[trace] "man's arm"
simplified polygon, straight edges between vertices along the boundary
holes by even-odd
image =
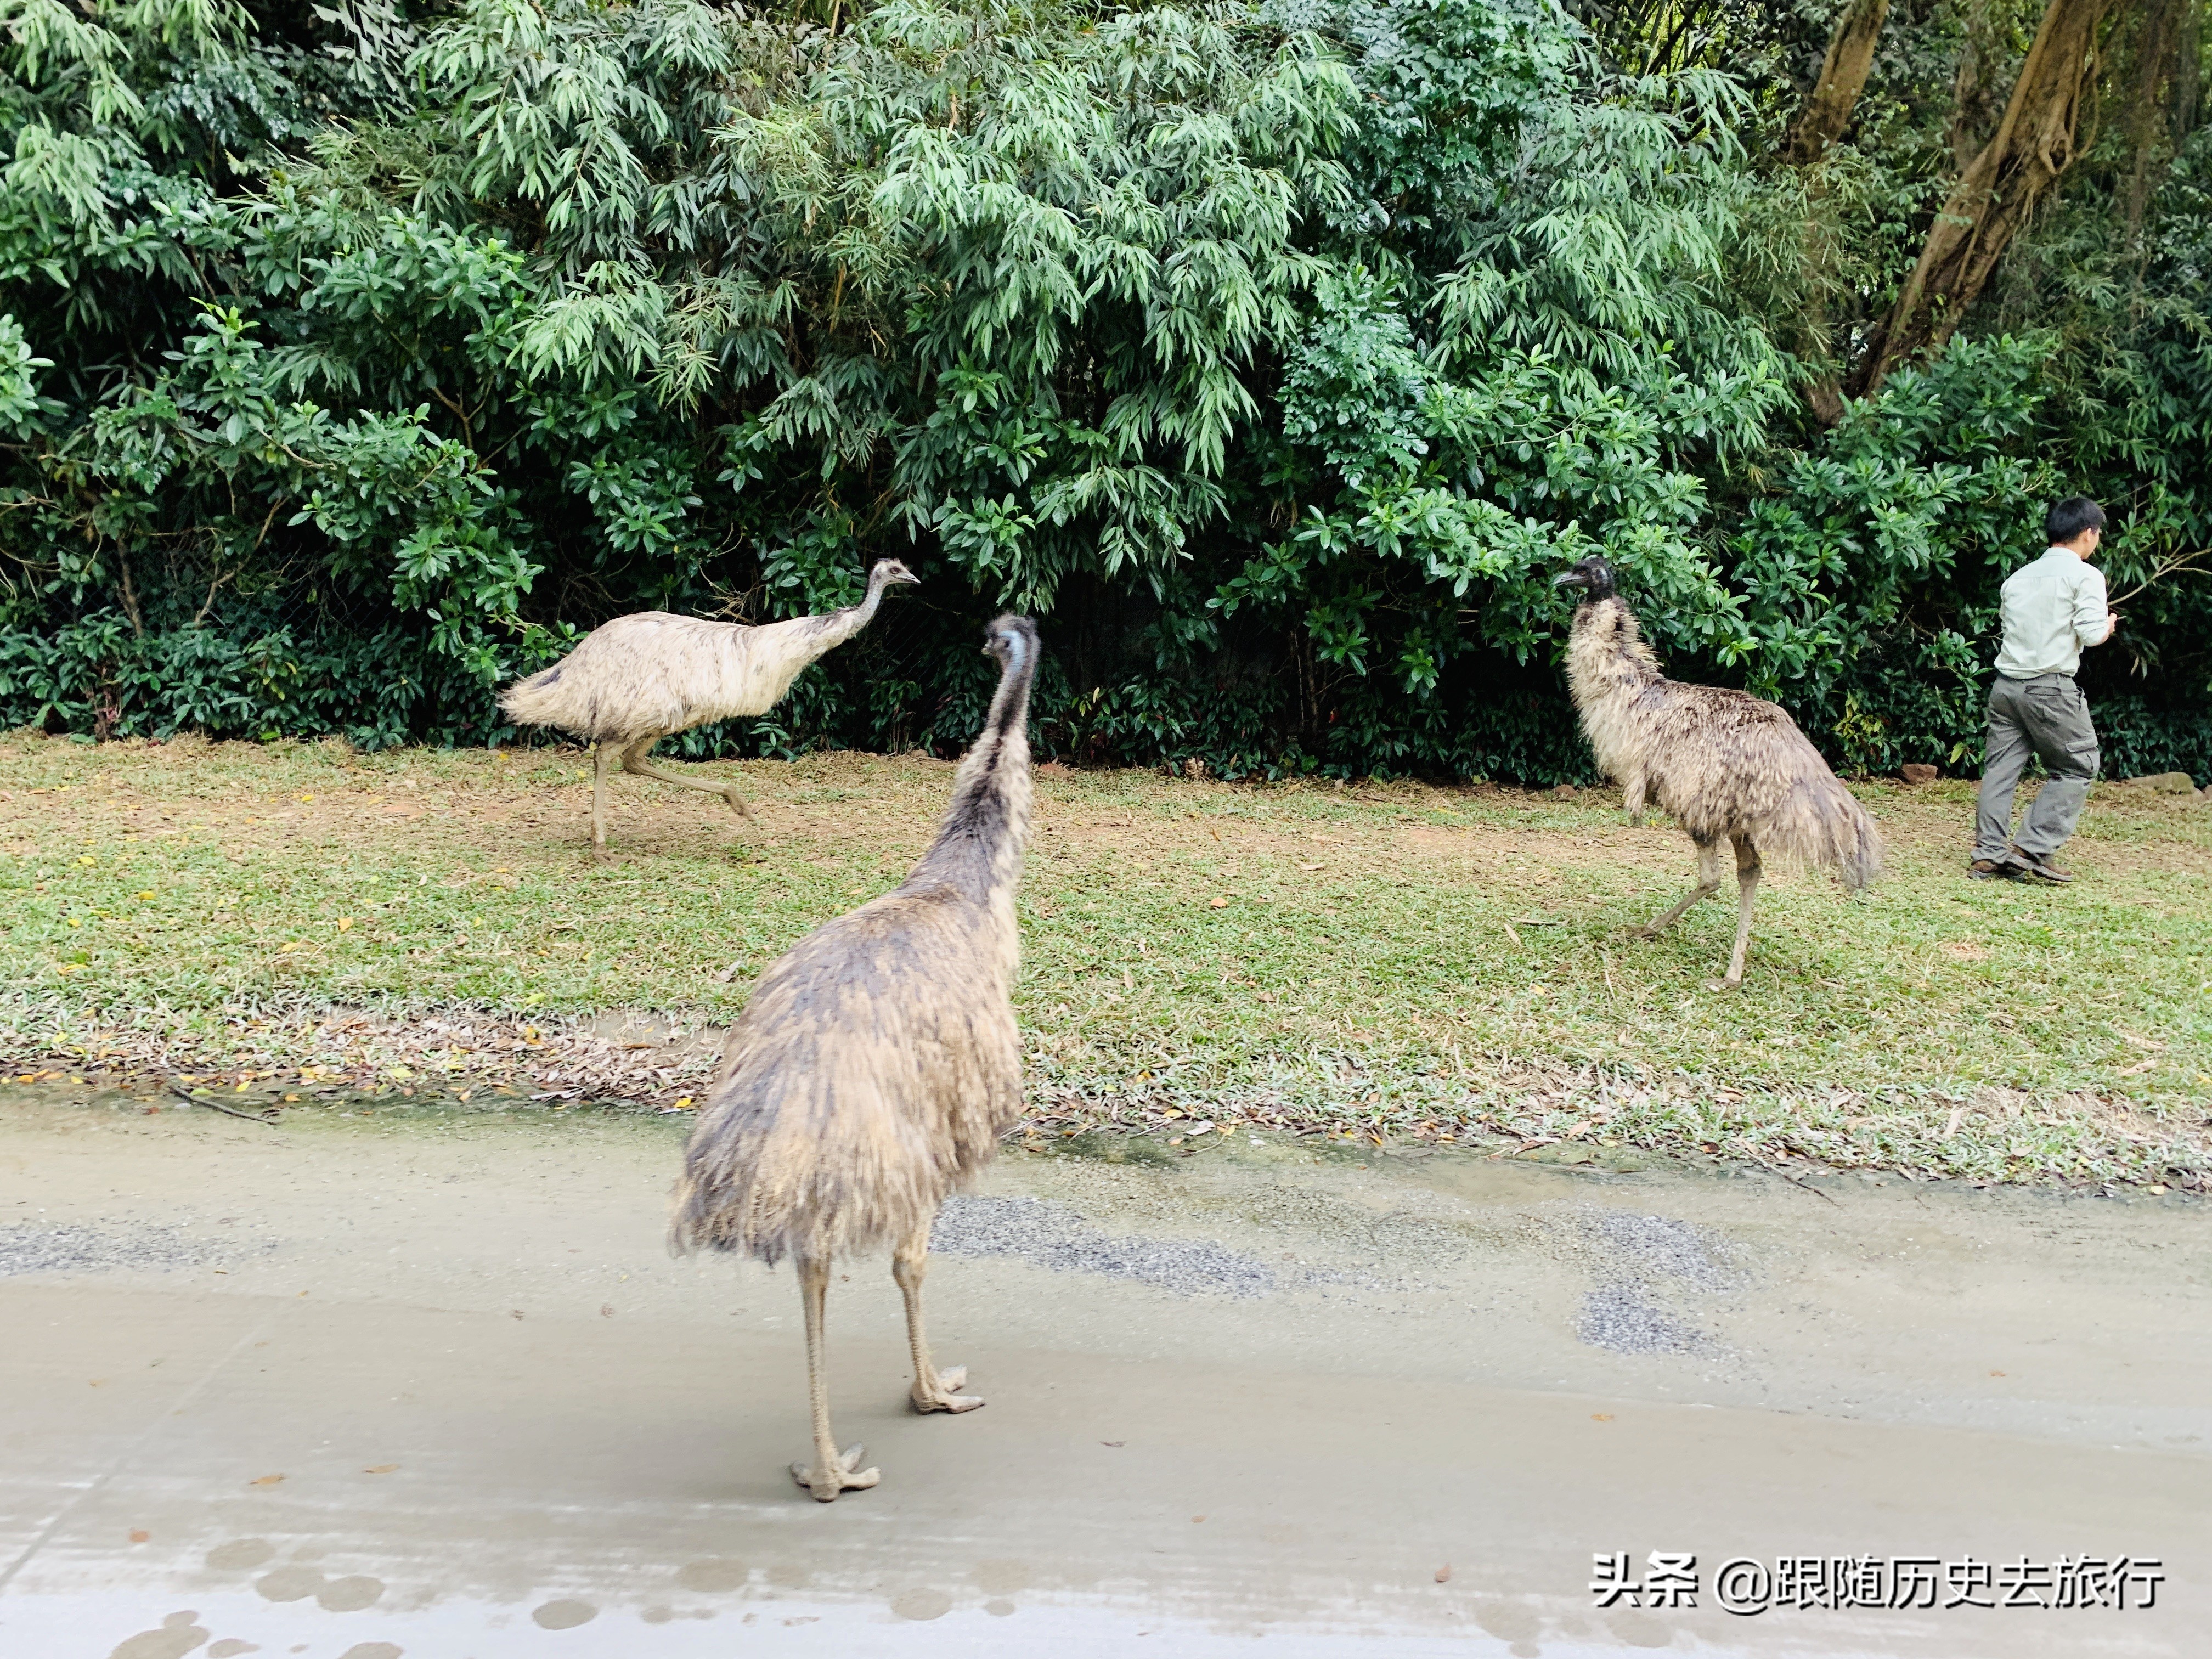
[[[2074,600],[2073,625],[2079,644],[2085,648],[2106,642],[2116,629],[2119,617],[2107,610],[2107,585],[2101,572],[2085,566],[2082,582],[2077,586]]]

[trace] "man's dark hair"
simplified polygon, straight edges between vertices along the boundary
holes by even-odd
[[[2086,496],[2077,495],[2063,499],[2051,507],[2046,515],[2046,536],[2049,544],[2057,545],[2070,542],[2084,532],[2091,529],[2104,530],[2106,522],[2106,514],[2095,501]]]

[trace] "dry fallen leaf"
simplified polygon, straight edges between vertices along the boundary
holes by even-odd
[[[1610,1413],[1592,1413],[1592,1421],[1608,1422],[1613,1420],[1613,1416]]]
[[[287,1477],[282,1474],[275,1474],[254,1479],[248,1484],[254,1486],[270,1486],[283,1482]]]
[[[2007,1374],[2003,1371],[1992,1370],[1989,1374],[1991,1377],[2002,1377]]]
[[[339,931],[343,932],[350,930],[355,924],[355,917],[339,917],[337,921],[337,926]]]
[[[1101,1441],[1101,1444],[1108,1447],[1119,1448],[1126,1445],[1126,1441]]]
[[[395,1462],[381,1465],[367,1467],[363,1472],[373,1474],[383,1474],[396,1471],[400,1466]]]
[[[149,1540],[151,1534],[144,1528],[133,1528],[128,1534],[130,1541],[133,1543],[142,1543]]]
[[[1226,908],[1230,902],[1226,896],[1217,896],[1210,901],[1210,908]]]
[[[616,1310],[612,1304],[603,1304],[599,1311],[602,1317],[611,1317],[615,1316]]]
[[[1434,1576],[1435,1581],[1439,1583],[1448,1583],[1451,1577],[1452,1569],[1448,1563],[1437,1569]]]

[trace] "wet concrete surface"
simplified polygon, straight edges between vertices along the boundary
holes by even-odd
[[[1468,1654],[2181,1655],[2208,1653],[2206,1476],[2212,1472],[2212,1217],[2203,1208],[1850,1181],[1823,1194],[1760,1175],[1550,1169],[1473,1157],[1356,1158],[1250,1135],[1188,1160],[1121,1162],[1012,1153],[944,1218],[928,1295],[940,1364],[965,1364],[988,1409],[952,1419],[908,1414],[898,1297],[883,1263],[851,1263],[831,1289],[831,1383],[841,1439],[866,1441],[883,1486],[817,1506],[782,1472],[807,1446],[798,1298],[790,1273],[667,1258],[662,1222],[681,1123],[597,1116],[294,1114],[283,1126],[14,1100],[0,1114],[0,1655],[48,1659],[299,1654],[319,1659],[677,1659],[695,1655]],[[1596,1607],[1589,1587],[1595,1551],[1753,1557],[2160,1558],[2154,1609],[1771,1610]]]

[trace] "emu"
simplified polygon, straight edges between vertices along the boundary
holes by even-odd
[[[1638,933],[1653,938],[1723,884],[1722,842],[1733,847],[1740,892],[1740,921],[1723,988],[1741,986],[1763,854],[1836,868],[1847,889],[1859,891],[1880,875],[1883,845],[1875,823],[1782,708],[1740,690],[1672,683],[1662,676],[1633,612],[1616,593],[1611,568],[1593,555],[1559,575],[1554,585],[1582,589],[1566,654],[1570,688],[1584,732],[1601,768],[1622,785],[1631,823],[1640,824],[1647,796],[1676,818],[1698,849],[1698,883],[1682,899]]]
[[[884,559],[873,565],[861,603],[828,613],[752,627],[652,611],[617,617],[591,632],[557,665],[514,683],[502,696],[500,707],[518,725],[555,726],[595,744],[592,837],[594,847],[604,848],[609,763],[619,753],[621,770],[632,775],[720,794],[739,816],[751,817],[733,783],[718,784],[653,767],[646,758],[659,739],[712,720],[769,713],[806,667],[872,621],[886,586],[918,581],[902,561]]]
[[[962,763],[933,843],[899,888],[814,931],[766,969],[728,1038],[720,1073],[686,1146],[671,1236],[676,1250],[739,1251],[769,1263],[793,1257],[802,1293],[814,1444],[813,1462],[792,1465],[793,1477],[822,1503],[879,1480],[858,1444],[839,1453],[830,1425],[823,1358],[824,1299],[832,1260],[890,1246],[893,1276],[903,1296],[915,1375],[908,1398],[915,1412],[966,1413],[984,1402],[963,1393],[966,1369],[935,1370],[925,1340],[921,1295],[932,1223],[945,1195],[971,1181],[1019,1115],[1020,1048],[1010,998],[1018,947],[1015,904],[1032,801],[1026,714],[1039,646],[1032,622],[1007,615],[989,624],[985,650],[999,660],[1001,675],[982,731]]]

